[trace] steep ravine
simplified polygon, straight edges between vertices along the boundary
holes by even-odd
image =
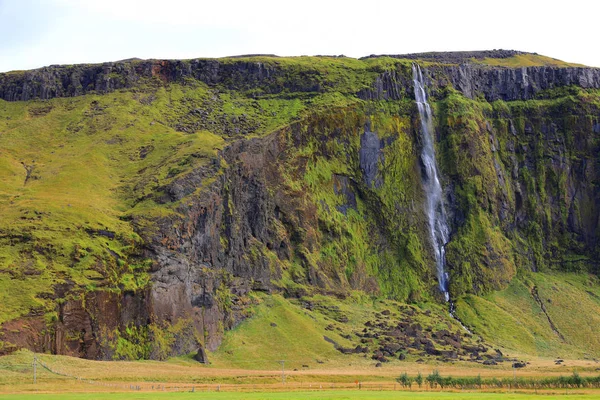
[[[537,286],[533,286],[531,290],[532,297],[534,298],[536,302],[540,307],[542,311],[547,319],[550,326],[552,330],[560,339],[560,340],[565,341],[564,337],[560,332],[552,320],[544,304],[544,302],[540,299]]]

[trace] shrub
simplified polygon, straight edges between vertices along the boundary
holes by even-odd
[[[405,388],[410,388],[411,386],[412,380],[411,376],[410,378],[406,372],[404,373],[403,373],[395,380],[399,383]]]

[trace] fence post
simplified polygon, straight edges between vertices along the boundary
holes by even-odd
[[[37,382],[37,357],[36,353],[34,353],[33,366],[33,383],[36,384]]]
[[[281,363],[282,373],[282,384],[285,384],[285,375],[284,368],[285,360],[279,360],[279,363]]]

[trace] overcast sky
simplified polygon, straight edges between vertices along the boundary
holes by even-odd
[[[53,64],[93,63],[137,57],[178,59],[260,53],[272,53],[285,56],[331,54],[359,57],[371,54],[394,54],[429,51],[512,49],[534,52],[571,62],[600,66],[600,53],[597,46],[599,5],[593,0],[546,1],[528,0],[471,1],[467,0],[414,0],[410,1],[394,0],[345,1],[309,0],[294,1],[276,0],[231,1],[223,0],[0,0],[0,72],[35,68]]]

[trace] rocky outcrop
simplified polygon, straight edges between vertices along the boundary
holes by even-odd
[[[386,71],[377,76],[370,88],[361,89],[356,96],[363,100],[399,100],[412,94],[412,80],[408,71],[389,70],[391,71]]]
[[[29,71],[0,74],[0,99],[15,101],[77,96],[92,92],[101,94],[142,85],[165,84],[172,82],[185,83],[190,78],[212,86],[220,86],[227,89],[244,91],[258,89],[265,94],[273,94],[285,92],[323,92],[331,89],[325,81],[326,74],[316,68],[297,71],[277,62],[275,56],[272,62],[249,61],[242,58],[223,59],[165,60],[132,60],[92,65],[51,66]],[[439,89],[451,85],[471,99],[483,95],[489,102],[500,99],[506,101],[531,99],[544,90],[573,85],[585,88],[600,88],[600,68],[542,66],[511,68],[489,66],[469,63],[470,58],[504,58],[523,53],[512,51],[495,51],[426,53],[389,56],[395,58],[433,61],[438,63],[426,68],[433,94]],[[394,68],[381,72],[374,80],[370,88],[361,89],[355,95],[365,100],[399,100],[412,94],[412,82],[410,70],[399,64]]]
[[[380,56],[374,55],[365,58],[390,57],[400,59],[420,60],[436,63],[427,67],[429,79],[428,86],[433,89],[440,88],[450,85],[472,99],[483,96],[489,101],[502,100],[507,101],[532,99],[541,91],[568,86],[578,86],[585,89],[600,88],[600,68],[544,66],[510,67],[492,66],[474,63],[471,60],[489,58],[502,59],[525,54],[538,54],[509,50],[490,50],[488,51],[438,52]],[[404,79],[392,71],[387,71],[378,76],[371,90],[365,90],[358,95],[362,98],[382,100],[397,99],[398,94],[409,90],[413,83],[405,78],[411,74],[404,70]]]
[[[443,88],[452,87],[461,92],[468,98],[475,99],[482,95],[487,101],[503,100],[507,101],[535,99],[542,91],[564,87],[575,86],[587,89],[595,89],[600,88],[600,68],[538,66],[513,68],[503,67],[493,67],[477,64],[468,63],[457,65],[435,65],[427,67],[424,72],[430,94],[435,98],[444,97]],[[386,71],[378,76],[370,88],[362,90],[357,94],[359,98],[366,100],[397,100],[412,92],[412,81],[407,78],[408,72],[400,73],[393,71]]]
[[[93,92],[101,94],[145,84],[165,84],[171,82],[184,83],[186,79],[194,79],[210,85],[221,85],[229,89],[245,90],[259,88],[266,93],[279,93],[285,90],[296,92],[317,92],[321,90],[319,80],[321,73],[315,70],[300,74],[295,74],[275,64],[237,60],[223,61],[211,59],[197,59],[189,61],[171,60],[158,60],[128,61],[90,65],[86,64],[65,66],[51,66],[24,72],[12,72],[0,74],[0,98],[9,101],[24,101],[34,99],[44,100],[59,97],[71,97]]]
[[[359,152],[359,161],[365,182],[368,187],[380,187],[382,183],[378,168],[379,163],[382,162],[383,154],[381,150],[383,147],[377,133],[370,131],[369,126],[361,136],[361,146]]]
[[[123,295],[106,291],[87,292],[82,298],[68,300],[57,307],[55,321],[48,321],[42,316],[32,314],[24,318],[11,321],[2,325],[2,339],[18,348],[23,347],[42,353],[46,352],[93,359],[111,359],[116,349],[111,341],[118,330],[133,327],[146,326],[150,320],[148,305],[145,293],[127,293]]]
[[[482,66],[474,64],[464,64],[457,66],[432,69],[432,79],[444,83],[443,75],[447,76],[450,84],[466,96],[472,99],[482,95],[489,101],[501,100],[508,101],[533,99],[541,91],[569,86],[576,86],[586,89],[600,88],[600,69],[594,68],[556,67],[540,66],[516,68],[509,68]]]

